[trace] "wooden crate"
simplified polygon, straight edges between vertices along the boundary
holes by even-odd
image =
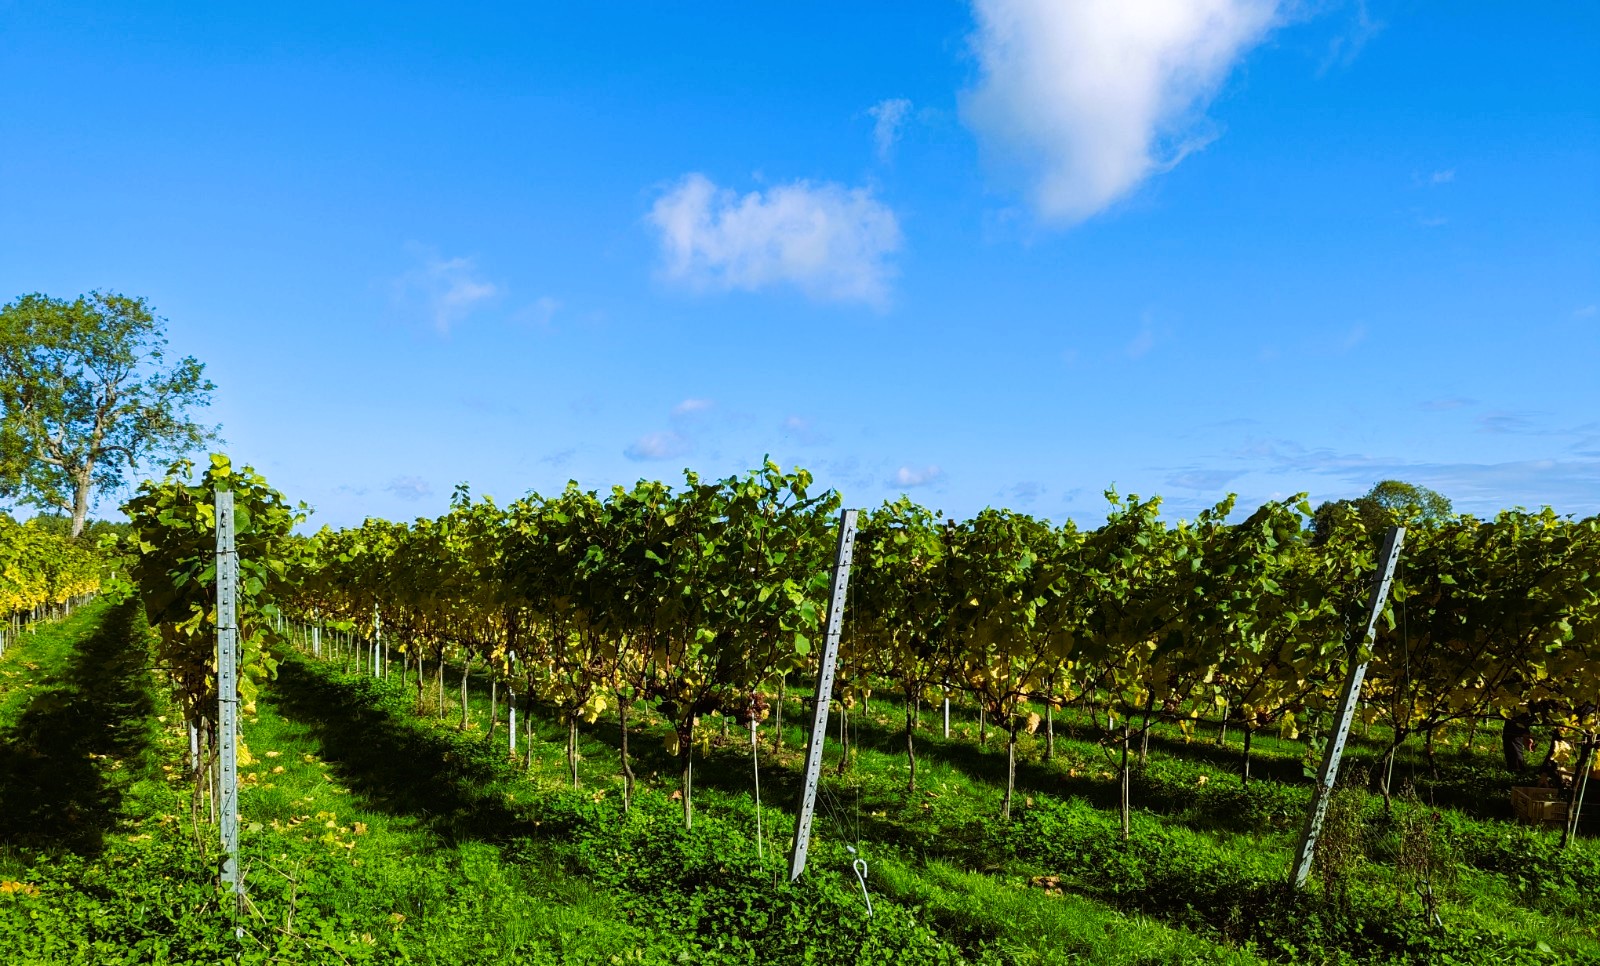
[[[1557,789],[1542,787],[1514,787],[1511,792],[1512,808],[1517,819],[1533,824],[1560,823],[1566,820],[1568,812],[1566,796]]]

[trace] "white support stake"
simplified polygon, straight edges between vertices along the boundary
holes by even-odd
[[[1369,614],[1363,638],[1350,655],[1350,666],[1339,702],[1335,729],[1326,747],[1304,829],[1297,849],[1293,873],[1294,888],[1303,888],[1311,870],[1317,839],[1321,831],[1367,668],[1367,662],[1359,659],[1360,651],[1369,647],[1374,639],[1377,622],[1387,601],[1405,533],[1405,527],[1392,527],[1387,533],[1378,558],[1378,569],[1375,573]]]
[[[232,491],[218,487],[215,494],[217,623],[220,775],[221,803],[220,816],[223,857],[222,882],[238,895],[242,895],[243,888],[238,865],[239,842],[237,764],[238,700],[237,676],[238,650],[237,604],[238,560],[234,537],[234,504]]]
[[[825,639],[815,696],[815,714],[808,744],[805,776],[801,788],[795,839],[790,859],[789,880],[794,881],[804,872],[820,775],[829,708],[841,633],[858,511],[848,509],[841,512],[836,560],[830,587]]]

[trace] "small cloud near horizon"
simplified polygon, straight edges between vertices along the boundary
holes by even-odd
[[[397,476],[384,486],[385,491],[401,499],[414,502],[432,495],[434,491],[430,483],[419,476]]]
[[[901,466],[895,473],[891,481],[892,485],[908,488],[914,488],[933,484],[943,479],[944,473],[936,464],[922,467]]]
[[[688,438],[674,431],[669,430],[647,434],[632,443],[624,449],[623,453],[626,458],[635,461],[653,461],[670,459],[685,455],[691,452],[693,448],[692,443]]]
[[[711,399],[699,398],[685,398],[672,408],[671,415],[675,417],[682,417],[696,415],[707,412],[714,408],[714,403]]]

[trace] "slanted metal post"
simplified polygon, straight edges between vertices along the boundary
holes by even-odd
[[[1405,534],[1405,527],[1391,527],[1386,535],[1377,562],[1369,613],[1363,638],[1349,656],[1350,666],[1339,702],[1335,730],[1325,749],[1305,826],[1297,849],[1293,872],[1294,888],[1303,888],[1311,870],[1317,839],[1321,831],[1367,668],[1368,662],[1360,658],[1360,651],[1370,646],[1375,636],[1376,625],[1386,603]]]
[[[220,775],[221,804],[220,815],[223,858],[221,879],[235,894],[242,895],[243,888],[238,865],[239,842],[237,764],[238,698],[237,680],[239,655],[237,617],[238,558],[235,545],[233,493],[219,486],[215,493],[217,625]]]
[[[829,708],[841,633],[858,511],[846,509],[841,512],[835,565],[831,583],[824,645],[815,695],[815,713],[808,744],[805,774],[801,789],[795,838],[790,860],[789,880],[794,881],[804,872],[820,775]]]

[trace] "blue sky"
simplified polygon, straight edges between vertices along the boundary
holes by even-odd
[[[1181,516],[1236,490],[1245,505],[1304,490],[1316,500],[1357,495],[1384,477],[1431,485],[1475,513],[1517,504],[1590,515],[1600,506],[1600,8],[1578,3],[1458,4],[1388,2],[925,0],[874,4],[311,5],[0,4],[0,298],[104,289],[145,296],[167,320],[171,347],[206,362],[228,450],[332,524],[438,514],[459,481],[504,500],[528,491],[746,470],[768,453],[867,507],[901,491],[956,516],[993,504],[1090,524],[1104,514],[1103,489],[1159,495]]]

